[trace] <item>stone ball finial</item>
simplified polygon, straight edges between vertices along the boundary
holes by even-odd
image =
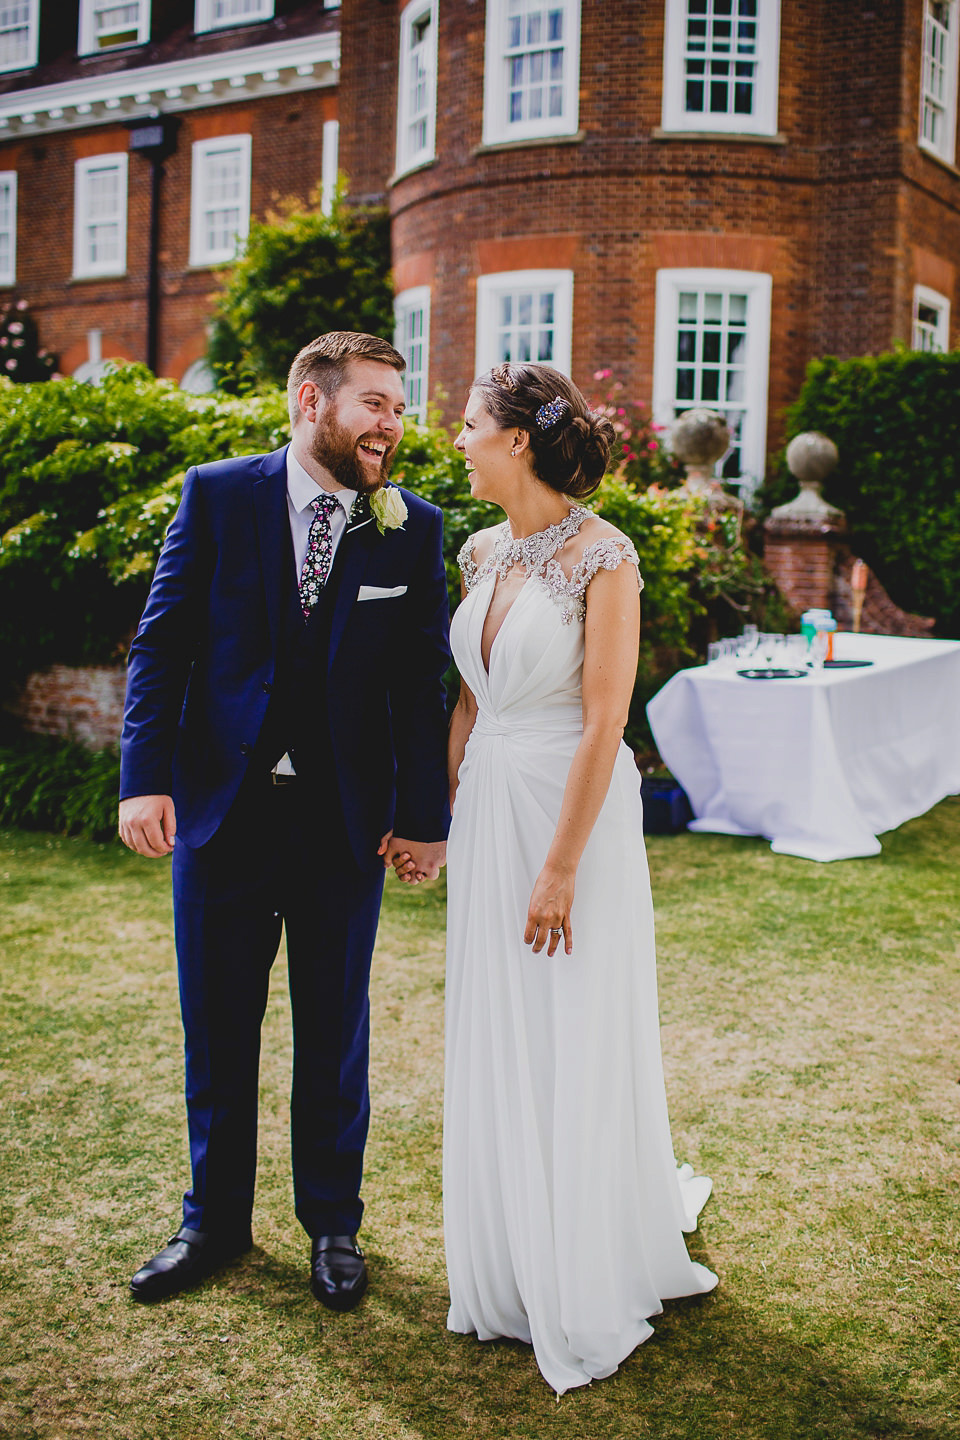
[[[801,484],[820,484],[837,465],[840,454],[834,442],[821,432],[809,431],[797,435],[787,446],[786,459],[789,470]]]
[[[686,465],[698,470],[711,466],[730,448],[730,432],[724,417],[717,412],[701,407],[695,407],[686,411],[674,421],[670,429],[669,443],[672,453]]]

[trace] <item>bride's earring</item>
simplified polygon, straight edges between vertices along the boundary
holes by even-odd
[[[515,458],[517,454],[517,449],[518,448],[514,447],[511,450],[511,456]]]

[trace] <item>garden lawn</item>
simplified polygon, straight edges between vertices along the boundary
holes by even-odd
[[[652,838],[649,849],[658,917],[664,1050],[676,1153],[714,1177],[715,1191],[689,1249],[722,1277],[713,1295],[668,1303],[652,1337],[612,1378],[555,1400],[526,1347],[448,1334],[441,1220],[443,886],[388,887],[373,983],[373,1119],[365,1189],[371,1290],[357,1313],[338,1317],[320,1309],[306,1287],[308,1244],[293,1218],[286,1131],[291,1038],[281,955],[275,970],[265,1030],[255,1250],[196,1291],[150,1308],[130,1303],[128,1275],[176,1230],[187,1161],[167,863],[139,861],[112,845],[1,831],[2,918],[0,1428],[2,1437],[191,1440],[443,1440],[530,1437],[564,1440],[760,1440],[960,1437],[960,1191],[957,1156],[960,1127],[960,955],[957,922],[960,801],[950,800],[884,839],[881,857],[820,865],[772,854],[764,841],[702,835]]]

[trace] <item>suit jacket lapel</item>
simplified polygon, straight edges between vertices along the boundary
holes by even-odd
[[[286,502],[286,446],[264,457],[261,467],[261,478],[254,482],[253,495],[261,569],[272,647],[277,651],[285,592],[284,568],[289,558],[290,548],[289,518]]]

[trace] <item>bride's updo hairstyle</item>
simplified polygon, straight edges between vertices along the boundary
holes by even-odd
[[[502,363],[477,378],[471,387],[500,429],[521,429],[528,432],[535,476],[555,490],[580,501],[595,491],[607,469],[616,437],[610,420],[591,412],[581,392],[564,374],[546,365]]]

